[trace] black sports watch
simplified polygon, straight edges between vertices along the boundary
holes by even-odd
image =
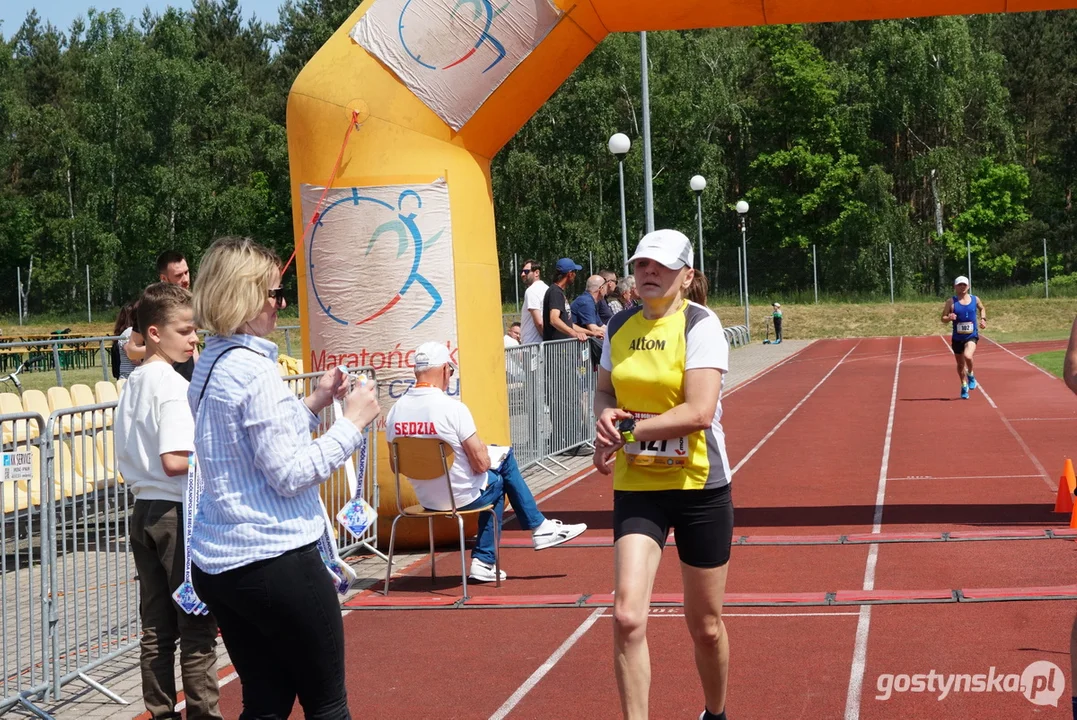
[[[626,444],[630,444],[636,442],[635,438],[633,434],[636,426],[636,421],[635,417],[630,417],[622,420],[618,425],[618,429]]]

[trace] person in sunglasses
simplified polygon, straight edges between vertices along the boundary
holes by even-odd
[[[202,259],[192,305],[198,324],[211,333],[186,395],[194,420],[194,447],[204,483],[189,543],[194,589],[218,621],[226,647],[243,687],[243,718],[288,718],[297,699],[308,717],[348,720],[343,625],[335,586],[317,545],[328,528],[318,489],[365,442],[362,431],[380,415],[374,383],[358,384],[350,392],[346,373],[325,371],[310,394],[298,399],[277,374],[277,345],[266,337],[275,329],[278,311],[287,305],[280,286],[281,264],[278,255],[247,238],[228,237],[215,241]],[[319,414],[336,399],[344,399],[343,415],[315,440],[310,434],[320,425]]]
[[[522,344],[540,343],[543,339],[543,325],[542,314],[544,297],[549,286],[541,278],[541,266],[536,260],[526,260],[521,269],[521,276],[526,287],[521,315],[521,340]]]

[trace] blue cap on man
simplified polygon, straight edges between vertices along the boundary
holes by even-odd
[[[556,264],[556,270],[560,273],[565,273],[582,270],[582,266],[578,265],[571,258],[560,258]]]

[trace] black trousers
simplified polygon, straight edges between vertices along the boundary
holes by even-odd
[[[240,720],[284,720],[289,717],[297,697],[307,719],[326,720],[350,720],[345,683],[343,622],[336,592],[314,543],[273,558],[215,575],[203,572],[192,563],[193,581],[198,594],[217,619],[225,645],[242,683],[243,709]]]
[[[782,317],[774,317],[773,320],[776,340],[782,340]]]

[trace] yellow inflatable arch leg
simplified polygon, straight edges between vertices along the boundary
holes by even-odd
[[[783,0],[374,0],[362,4],[298,75],[288,98],[287,120],[304,358],[308,371],[344,364],[375,367],[386,410],[407,387],[411,376],[409,352],[426,340],[446,343],[459,359],[460,375],[450,392],[461,393],[485,441],[502,444],[510,441],[490,168],[492,158],[609,32],[619,32],[1056,9],[1077,6],[1077,0],[835,0],[825,3]],[[388,462],[380,462],[383,515],[395,511]],[[425,526],[401,544],[424,546]],[[378,454],[384,461],[388,450],[381,439]],[[359,121],[342,148],[348,126]]]

